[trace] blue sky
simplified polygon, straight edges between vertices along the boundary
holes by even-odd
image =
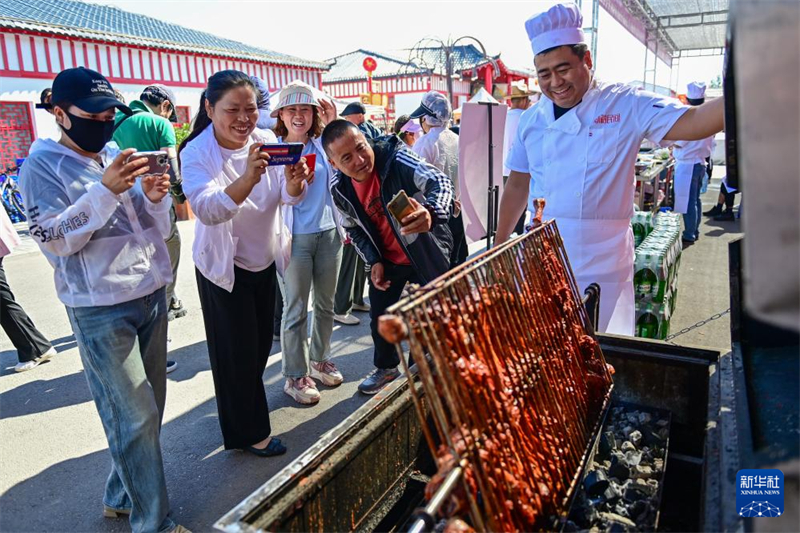
[[[551,0],[530,0],[523,2],[486,2],[410,1],[400,2],[373,0],[363,2],[245,1],[148,0],[96,1],[146,15],[265,48],[306,58],[320,60],[361,48],[390,52],[410,47],[424,37],[455,38],[465,35],[477,37],[492,55],[500,53],[506,64],[513,67],[532,68],[532,54],[524,27],[525,19],[555,3]],[[605,12],[601,10],[596,68],[599,77],[608,82],[641,80],[644,72],[644,47]],[[721,74],[722,57],[682,59],[680,68],[673,71],[673,87],[676,81],[679,93],[689,81],[709,81]],[[670,71],[661,63],[658,70],[658,84],[670,85]]]

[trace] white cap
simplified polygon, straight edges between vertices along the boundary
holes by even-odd
[[[566,45],[572,45],[584,42],[584,33],[582,29],[583,19],[580,9],[573,3],[567,4],[556,4],[547,11],[533,16],[526,21],[525,26],[530,40],[534,55],[554,47]]]
[[[706,90],[706,84],[703,82],[690,82],[687,87],[687,99],[697,100],[704,99]]]

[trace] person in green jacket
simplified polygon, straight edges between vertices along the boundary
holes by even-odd
[[[180,204],[186,200],[182,190],[181,180],[176,148],[176,138],[173,123],[177,122],[175,94],[164,85],[157,84],[146,87],[141,94],[140,99],[132,101],[129,106],[134,114],[127,116],[118,111],[115,119],[116,127],[113,139],[121,149],[134,148],[138,151],[167,151],[170,161],[170,176],[172,197]],[[170,237],[165,241],[168,249],[173,273],[173,282],[167,287],[168,321],[185,316],[187,312],[175,292],[181,245],[180,235],[176,225],[176,214],[174,204],[170,210],[171,230]]]

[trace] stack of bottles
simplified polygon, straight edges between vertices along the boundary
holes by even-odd
[[[670,319],[675,308],[677,297],[677,277],[681,252],[681,222],[680,215],[672,213],[658,213],[653,220],[649,213],[637,213],[637,215],[647,215],[653,222],[652,229],[635,249],[634,288],[636,300],[636,336],[655,339],[665,339],[669,333]],[[645,227],[646,221],[643,217],[638,223]],[[635,215],[633,223],[635,229],[637,222]]]
[[[634,238],[634,246],[638,247],[653,230],[655,226],[654,215],[651,211],[636,211],[633,216],[631,222]]]

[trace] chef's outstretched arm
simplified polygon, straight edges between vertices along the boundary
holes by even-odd
[[[699,106],[691,107],[677,120],[664,139],[670,141],[691,141],[704,139],[710,137],[723,130],[724,126],[724,98],[720,97],[706,102]]]
[[[495,238],[496,244],[500,244],[508,240],[517,222],[524,211],[527,204],[530,184],[530,174],[511,171],[508,179],[505,185],[504,191],[500,202],[498,226]]]

